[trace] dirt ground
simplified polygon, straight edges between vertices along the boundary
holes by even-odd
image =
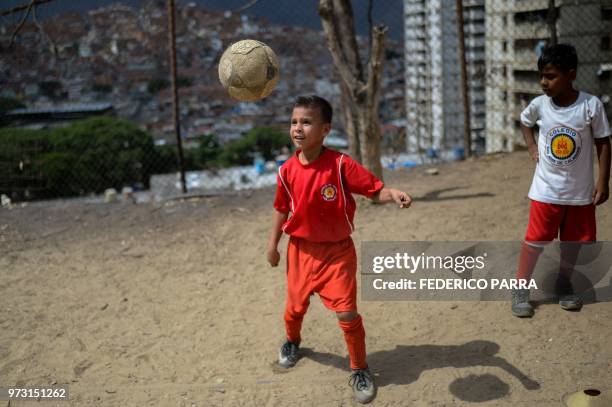
[[[171,201],[164,204],[87,204],[69,201],[0,208],[0,386],[69,386],[69,402],[45,402],[44,406],[295,406],[353,406],[344,340],[334,316],[315,298],[303,324],[304,357],[293,370],[280,370],[273,365],[283,337],[284,268],[269,268],[264,257],[270,225],[273,188],[246,194]],[[587,388],[612,389],[612,303],[589,304],[580,312],[565,312],[555,304],[540,304],[533,319],[521,320],[510,315],[508,302],[359,302],[367,333],[368,360],[380,387],[374,406],[559,406],[564,395]],[[527,223],[528,203],[526,196],[534,167],[524,151],[438,166],[439,176],[425,175],[425,168],[405,169],[386,174],[386,184],[407,190],[416,200],[410,210],[400,210],[394,205],[379,206],[360,199],[354,238],[357,248],[362,240],[521,240]],[[612,240],[612,202],[598,208],[598,239]],[[10,402],[10,406],[39,405],[34,402]]]

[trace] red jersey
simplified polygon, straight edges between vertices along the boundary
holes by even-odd
[[[281,229],[287,234],[315,242],[333,242],[342,240],[348,237],[354,229],[353,220],[357,205],[351,194],[356,193],[370,198],[384,187],[384,183],[347,155],[325,148],[319,157],[312,163],[305,165],[298,160],[299,150],[278,169],[277,186],[274,208],[281,213],[292,213]]]

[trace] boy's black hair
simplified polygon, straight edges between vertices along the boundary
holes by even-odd
[[[538,69],[541,73],[546,65],[551,64],[562,72],[567,73],[568,71],[577,69],[578,61],[576,50],[571,44],[557,44],[555,45],[546,46],[538,60]]]
[[[295,102],[294,107],[304,107],[314,109],[318,109],[320,113],[323,123],[332,123],[333,109],[330,103],[325,99],[316,95],[309,95],[307,96],[298,96]]]

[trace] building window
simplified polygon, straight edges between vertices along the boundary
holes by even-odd
[[[603,51],[606,51],[611,49],[611,37],[609,36],[603,36],[605,37],[601,37],[600,49]]]
[[[612,6],[602,6],[601,8],[602,20],[612,20]]]
[[[502,48],[503,52],[506,52],[507,50],[507,41],[503,41],[502,44]]]

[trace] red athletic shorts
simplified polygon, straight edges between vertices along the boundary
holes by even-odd
[[[529,222],[525,238],[526,242],[547,242],[559,237],[561,241],[574,241],[579,242],[596,241],[596,233],[595,206],[591,204],[579,206],[552,204],[532,200],[529,217]]]
[[[298,238],[291,237],[288,244],[287,257],[287,278],[288,288],[287,307],[295,313],[301,314],[305,312],[309,304],[309,297],[314,293],[318,293],[324,305],[329,309],[336,312],[356,311],[356,274],[357,264],[355,248],[351,237],[338,242],[313,242]]]

